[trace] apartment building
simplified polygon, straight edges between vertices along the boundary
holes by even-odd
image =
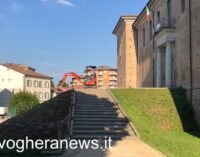
[[[117,86],[117,70],[113,68],[111,68],[107,66],[101,66],[97,68],[96,69],[96,74],[97,84],[97,88],[116,88]]]
[[[83,89],[84,87],[83,83],[78,80],[79,79],[73,78],[72,77],[71,86],[72,86],[77,89]],[[81,75],[80,77],[82,78],[83,76]],[[82,79],[81,80],[84,82],[84,80]]]
[[[129,58],[136,61],[132,64],[137,68],[136,76],[132,78],[133,82],[136,78],[135,87],[167,87],[172,88],[181,86],[187,90],[187,94],[189,99],[193,105],[199,125],[200,125],[200,53],[200,18],[199,14],[200,6],[200,1],[194,0],[149,0],[149,1],[142,11],[136,18],[132,17],[132,32],[129,29],[126,18],[121,17],[113,33],[117,35],[118,39],[118,62],[120,61],[120,57],[119,53],[123,54],[125,58]],[[133,36],[133,40],[132,45],[127,45],[129,38],[125,38],[120,32],[124,32],[128,29],[129,36]],[[126,61],[122,60],[121,63],[117,63],[123,68],[117,72],[119,76],[121,71],[129,69]],[[131,51],[134,55],[129,57],[127,53],[122,53],[130,46],[135,47]],[[146,13],[145,9],[147,5],[151,12],[149,20],[146,19]],[[121,84],[121,87],[127,87],[124,82],[127,80],[127,75],[123,75],[126,77]]]
[[[51,83],[52,77],[36,72],[36,70],[35,69],[25,65],[17,64],[9,64],[5,63],[7,64],[0,64],[0,106],[2,107],[7,105],[10,97],[15,93],[22,91],[25,91],[34,94],[38,97],[39,101],[42,102],[47,101],[51,96]]]

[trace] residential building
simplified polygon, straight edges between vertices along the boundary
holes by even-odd
[[[6,63],[4,64],[0,64],[0,74],[1,72],[0,79],[0,106],[2,106],[2,107],[7,105],[10,97],[13,94],[21,91],[25,91],[34,94],[38,97],[39,101],[42,102],[47,101],[51,96],[51,83],[52,77],[36,72],[35,69],[25,65],[17,64],[10,64]]]
[[[96,69],[96,74],[97,84],[97,88],[116,88],[117,86],[117,70],[113,68],[111,68],[107,66],[101,66],[97,68]]]
[[[71,86],[72,86],[77,89],[81,89],[85,87],[84,86],[83,83],[82,83],[83,82],[85,81],[82,79],[81,78],[82,81],[82,82],[79,80],[76,78],[72,78]],[[82,78],[85,76],[81,75],[79,76]]]
[[[133,64],[137,70],[136,77],[131,77],[134,82],[136,78],[135,87],[167,87],[172,88],[181,86],[187,90],[187,95],[194,108],[196,118],[200,126],[200,50],[200,18],[199,14],[200,6],[200,1],[194,0],[187,0],[189,1],[181,0],[149,0],[147,6],[151,11],[150,19],[147,22],[145,7],[139,15],[134,20],[132,17],[132,32],[129,30],[129,36],[133,36],[134,40],[132,46],[134,46],[134,50],[131,50],[134,55],[130,57],[125,52],[123,57],[128,57],[135,61]],[[125,32],[130,26],[126,25],[126,18],[121,17],[118,23],[114,31],[118,38],[118,53],[125,50],[126,47],[122,47],[123,50],[119,50],[121,43],[125,44],[129,42],[129,38],[124,38],[120,36],[120,32]],[[128,64],[123,59],[122,64],[123,70],[127,69]],[[123,82],[120,87],[127,87]],[[121,55],[118,55],[118,63],[120,60]]]

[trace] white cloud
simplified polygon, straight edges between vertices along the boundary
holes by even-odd
[[[74,7],[74,4],[68,0],[56,0],[56,2],[62,5],[67,6]]]

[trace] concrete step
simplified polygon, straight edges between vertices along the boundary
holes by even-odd
[[[96,98],[94,99],[99,98],[106,98],[111,99],[111,97],[110,97],[105,94],[103,95],[76,95],[78,99],[86,99],[86,98],[90,99],[91,97],[91,99]]]
[[[101,112],[114,112],[114,113],[119,109],[115,108],[103,108],[105,109],[97,108],[81,108],[80,110],[80,108],[77,110],[75,110],[75,114],[77,112],[98,112],[96,113]]]
[[[95,122],[111,122],[109,121],[114,122],[127,122],[127,119],[125,118],[116,118],[118,117],[114,118],[101,118],[103,117],[95,118],[81,118],[75,117],[74,119],[75,123],[76,121],[80,121]]]
[[[103,140],[107,139],[107,141],[110,136],[112,140],[119,140],[128,136],[123,135],[106,135],[108,136],[102,135],[73,135],[72,138],[74,139],[81,140],[85,140],[94,139]]]
[[[99,111],[95,112],[91,111],[85,111],[87,112],[83,111],[75,111],[75,115],[101,115],[99,116],[106,115],[121,115],[119,111],[114,112],[112,111]]]
[[[122,130],[116,131],[107,131],[101,130],[103,131],[99,130],[73,130],[73,134],[76,135],[96,135],[94,136],[103,135],[105,136],[110,135],[108,136],[117,135],[128,135],[130,134],[126,131],[120,131]]]
[[[94,110],[109,110],[118,109],[117,106],[90,106],[92,107],[85,106],[77,107],[76,105],[75,109],[76,111],[83,110],[89,110],[87,109]]]
[[[108,105],[112,106],[116,106],[116,104],[111,102],[97,102],[93,103],[90,102],[86,103],[76,103],[76,106],[87,106],[100,105],[107,105],[110,106]]]
[[[113,131],[123,130],[126,129],[126,125],[122,126],[112,125],[108,126],[110,125],[105,126],[107,125],[97,125],[99,126],[95,125],[78,125],[80,126],[75,126],[74,125],[73,130],[95,130],[110,131],[108,130]]]
[[[84,114],[86,115],[79,114],[75,114],[75,118],[99,118],[99,117],[107,119],[112,118],[120,118],[121,116],[117,114],[109,115],[111,114],[105,115],[92,115]]]
[[[112,126],[110,125],[115,126],[124,126],[128,124],[126,121],[113,121],[115,122],[109,121],[98,121],[100,122],[92,121],[79,121],[75,120],[74,122],[74,126],[83,125],[90,125],[95,126],[93,125],[99,126],[103,126],[101,125],[106,126]]]
[[[76,106],[79,105],[116,105],[112,102],[101,102],[89,103],[91,102],[85,103],[80,103],[76,102]]]
[[[99,100],[101,101],[93,100],[76,100],[76,104],[102,104],[115,103],[110,101],[104,100]]]
[[[102,108],[104,107],[113,108],[111,107],[115,108],[119,108],[115,105],[76,105],[75,108],[89,108],[93,107]]]

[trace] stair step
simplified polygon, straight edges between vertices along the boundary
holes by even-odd
[[[73,130],[73,134],[76,135],[104,135],[105,136],[110,135],[108,136],[117,135],[128,135],[130,134],[126,131],[107,131],[101,130],[103,131],[99,130]]]
[[[117,118],[119,117],[113,118],[111,118],[107,119],[109,118],[106,119],[101,117],[97,118],[77,118],[77,117],[73,119],[76,121],[95,121],[93,122],[97,121],[96,122],[102,121],[106,121],[119,122],[127,122],[127,119],[125,118]]]
[[[91,115],[83,114],[85,115],[79,114],[75,114],[75,118],[99,118],[99,117],[107,119],[108,117],[108,119],[111,118],[119,118],[121,117],[117,114],[111,115],[110,114],[106,115]]]
[[[107,108],[103,109],[97,108],[99,109],[94,108],[96,109],[88,108],[82,108],[74,111],[77,112],[108,112],[109,111],[111,112],[115,112],[119,109],[115,108]]]
[[[88,106],[99,105],[116,105],[112,102],[105,102],[101,103],[103,102],[97,102],[93,103],[87,102],[89,103],[76,103],[76,106],[86,106],[84,105]]]
[[[97,112],[91,111],[75,111],[75,115],[118,115],[119,113],[120,112],[106,111],[100,111],[98,110]]]
[[[94,125],[92,126],[96,125],[97,126],[102,125],[107,126],[111,125],[116,126],[114,125],[120,126],[124,126],[128,124],[126,121],[113,121],[115,122],[109,121],[99,121],[98,123],[94,121],[79,121],[75,120],[74,122],[74,126],[83,125]]]
[[[107,141],[110,136],[112,140],[119,140],[128,136],[123,135],[106,135],[108,136],[102,135],[72,135],[73,140],[74,139],[85,140],[89,139],[87,140],[92,139],[98,139],[103,140],[107,139]]]
[[[98,100],[98,98],[94,99],[90,100],[92,99],[84,99],[86,100],[80,99],[76,99],[76,103],[87,103],[89,102],[92,103],[90,102],[95,103],[114,103],[112,101],[105,99],[107,100]]]
[[[88,110],[86,109],[93,110],[109,110],[112,109],[110,110],[115,109],[119,109],[115,106],[116,107],[112,106],[111,107],[107,106],[102,107],[100,106],[95,106],[87,107],[83,106],[81,107],[75,107],[75,110],[78,110],[76,111],[81,110]]]
[[[125,126],[117,126],[109,125],[111,126],[101,125],[97,125],[99,126],[93,125],[77,125],[79,126],[75,126],[74,125],[73,130],[97,130],[110,131],[108,130],[113,131],[123,130],[126,128],[126,124]]]

